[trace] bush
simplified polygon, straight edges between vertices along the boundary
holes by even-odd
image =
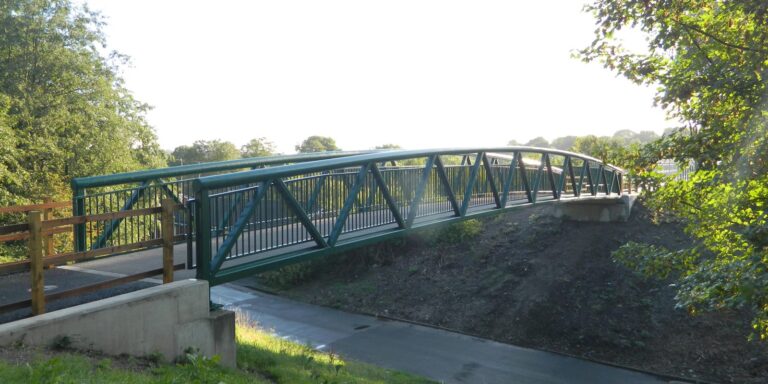
[[[435,233],[435,242],[438,243],[455,244],[464,242],[472,239],[478,236],[482,232],[483,226],[482,222],[476,219],[469,219],[448,225]]]

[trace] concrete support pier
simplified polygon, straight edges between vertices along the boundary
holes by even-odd
[[[0,345],[21,344],[46,347],[65,338],[73,349],[100,351],[112,355],[127,354],[135,356],[145,356],[158,353],[170,360],[183,356],[185,350],[189,348],[197,349],[205,356],[220,355],[222,365],[232,367],[236,366],[235,329],[235,312],[221,310],[210,312],[208,282],[190,279],[157,286],[0,325]]]

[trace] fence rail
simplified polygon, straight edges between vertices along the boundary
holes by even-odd
[[[587,156],[569,152],[528,147],[507,147],[483,149],[397,151],[367,154],[201,178],[194,182],[194,210],[196,234],[197,276],[214,285],[257,272],[358,246],[392,236],[398,236],[412,228],[489,213],[510,207],[583,196],[622,194],[624,171]],[[386,166],[394,162],[401,166]]]
[[[0,227],[0,232],[16,239],[28,239],[28,258],[17,262],[0,264],[0,274],[29,271],[31,276],[31,299],[0,306],[0,312],[31,306],[34,315],[44,313],[46,297],[51,300],[72,296],[140,279],[162,273],[164,284],[173,281],[173,271],[185,265],[173,265],[173,246],[175,241],[184,239],[184,236],[175,236],[172,230],[174,213],[185,208],[169,199],[164,199],[160,207],[149,208],[138,210],[97,215],[44,220],[42,212],[33,210],[27,212],[27,223]],[[43,269],[66,264],[75,261],[80,261],[97,257],[145,249],[154,246],[163,246],[163,269],[155,271],[150,271],[71,290],[46,296],[43,292],[44,282]],[[85,251],[45,255],[44,238],[53,233],[70,232],[72,226],[84,223],[136,216],[148,214],[161,214],[164,229],[162,238]]]

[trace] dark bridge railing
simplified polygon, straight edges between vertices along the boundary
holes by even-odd
[[[446,221],[493,213],[515,206],[586,196],[621,194],[623,171],[587,156],[568,152],[528,147],[504,147],[484,149],[397,151],[366,154],[201,178],[194,181],[197,276],[215,285],[251,274],[401,235],[411,229]]]
[[[73,204],[73,216],[98,215],[116,213],[114,219],[76,225],[74,229],[75,251],[92,250],[154,240],[161,238],[160,215],[154,214],[121,217],[119,212],[159,207],[161,199],[170,198],[181,204],[185,204],[192,197],[192,181],[204,175],[227,173],[273,166],[341,157],[365,153],[366,152],[329,152],[241,159],[236,160],[187,165],[110,175],[76,178],[72,180]],[[182,210],[176,213],[174,231],[177,236],[186,235],[189,223],[186,212]]]

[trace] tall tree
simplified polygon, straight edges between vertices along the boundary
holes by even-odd
[[[751,0],[598,0],[586,8],[596,17],[595,41],[579,53],[585,61],[599,60],[607,67],[640,84],[652,85],[658,89],[655,102],[684,124],[654,146],[657,157],[672,156],[684,163],[693,158],[700,168],[688,181],[669,181],[657,192],[651,195],[650,203],[661,213],[673,215],[687,224],[685,229],[699,242],[693,247],[681,252],[673,252],[648,245],[628,245],[618,253],[619,258],[644,271],[655,271],[663,274],[676,273],[680,280],[677,298],[680,304],[692,310],[749,307],[754,313],[754,329],[762,338],[768,336],[768,125],[768,2]],[[648,44],[645,51],[633,52],[622,47],[618,39],[622,30],[633,26],[647,34]]]
[[[9,123],[9,119],[7,113],[7,108],[8,98],[0,96],[0,202],[0,206],[12,205],[26,202],[23,195],[25,182],[28,176],[17,160],[18,156],[16,148],[16,138],[14,132]]]
[[[551,144],[546,139],[540,136],[530,140],[524,145],[528,146],[544,148],[548,148]]]
[[[295,147],[296,151],[300,153],[320,152],[329,151],[336,151],[341,149],[338,148],[334,139],[330,137],[318,136],[311,136],[306,139],[299,145]]]
[[[388,143],[390,144],[384,144],[379,146],[375,146],[375,149],[380,149],[384,150],[391,149],[399,149],[403,148],[399,145],[395,144]]]
[[[559,137],[553,140],[550,144],[552,148],[563,150],[571,150],[577,138],[576,136],[565,136],[563,137]]]
[[[193,164],[228,160],[232,160],[240,158],[240,152],[234,144],[228,141],[214,140],[209,141],[203,140],[197,140],[190,146],[182,145],[173,150],[171,164],[176,165]]]
[[[574,142],[571,148],[573,152],[585,154],[599,159],[606,163],[615,164],[615,152],[622,146],[616,141],[607,137],[599,137],[592,135],[578,137]]]
[[[157,143],[155,134],[144,119],[148,106],[134,99],[119,76],[119,65],[125,63],[126,57],[116,53],[104,58],[99,49],[107,45],[102,32],[103,21],[87,8],[74,6],[69,0],[7,0],[0,3],[0,90],[7,113],[5,121],[7,128],[3,135],[4,145],[14,147],[4,156],[11,156],[20,169],[17,176],[24,178],[25,189],[13,191],[13,183],[1,185],[4,194],[14,194],[21,198],[37,199],[47,195],[67,196],[69,178],[77,176],[110,173],[165,165],[164,156]]]
[[[240,150],[241,156],[245,158],[256,157],[270,156],[276,153],[276,149],[275,144],[264,137],[256,138],[251,140],[246,144],[242,146]]]

